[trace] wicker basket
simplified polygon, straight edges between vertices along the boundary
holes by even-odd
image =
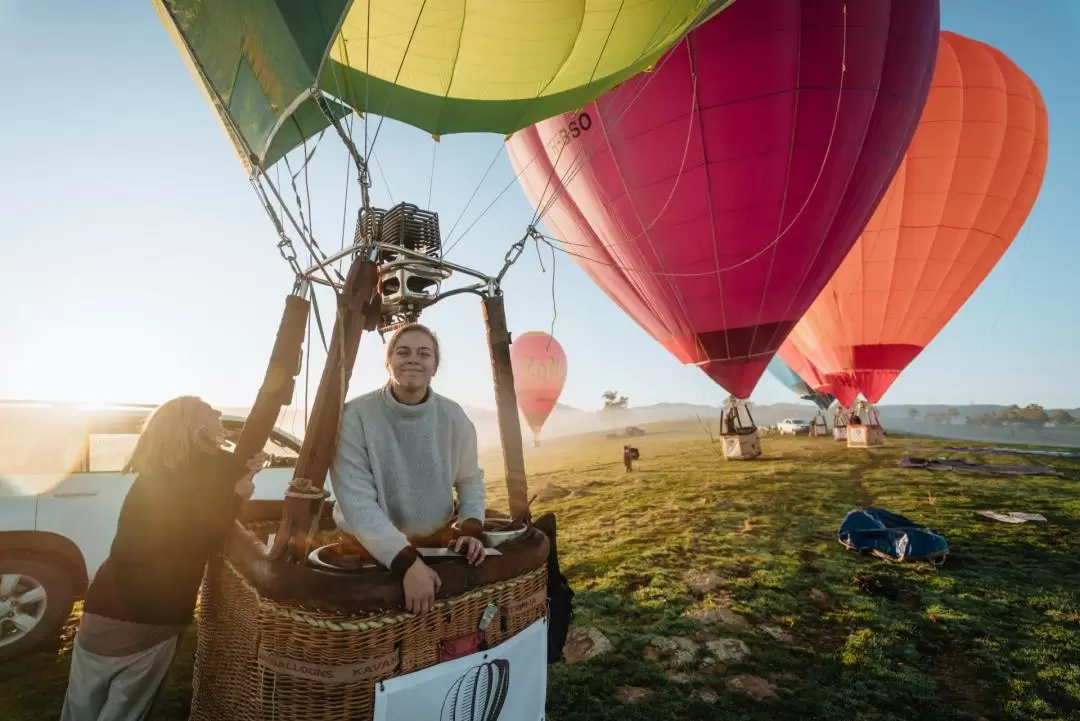
[[[194,671],[192,721],[312,721],[367,720],[373,718],[375,689],[378,682],[434,665],[439,659],[440,643],[474,632],[486,606],[496,604],[501,615],[488,627],[486,637],[491,648],[516,634],[547,614],[547,570],[546,563],[511,578],[500,580],[440,601],[425,615],[398,611],[353,615],[323,612],[271,600],[251,583],[227,556],[211,562],[201,591],[198,645]],[[340,584],[363,583],[363,577],[342,576]]]

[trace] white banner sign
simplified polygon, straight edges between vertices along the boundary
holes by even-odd
[[[491,649],[442,663],[376,684],[374,721],[543,721],[545,714],[547,679],[547,619],[540,619],[513,637]]]

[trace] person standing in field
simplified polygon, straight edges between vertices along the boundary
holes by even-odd
[[[138,474],[123,503],[110,553],[96,574],[86,594],[82,619],[73,646],[68,685],[60,721],[133,721],[145,719],[162,687],[181,637],[193,619],[198,592],[209,557],[222,549],[240,503],[254,493],[253,476],[267,460],[264,452],[242,461],[225,449],[221,413],[197,397],[183,396],[164,403],[150,415],[123,472]]]

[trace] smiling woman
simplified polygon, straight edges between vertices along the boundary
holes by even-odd
[[[468,555],[471,564],[479,564],[485,556],[483,543],[473,536],[480,534],[485,514],[483,472],[478,463],[476,429],[459,404],[433,391],[429,385],[440,364],[439,340],[425,325],[408,324],[398,329],[388,343],[385,365],[390,377],[386,386],[346,402],[335,460],[329,474],[336,499],[334,519],[342,530],[355,536],[376,560],[402,579],[406,606],[411,611],[425,612],[431,608],[440,582],[438,574],[421,560],[413,542],[448,532],[455,513],[454,489],[457,493],[457,516],[463,529],[454,546]]]

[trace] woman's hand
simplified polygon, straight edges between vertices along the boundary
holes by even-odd
[[[453,546],[454,550],[458,552],[463,552],[464,547],[470,565],[479,565],[486,556],[486,550],[482,541],[477,538],[468,536],[460,536],[455,542]]]
[[[260,470],[262,470],[270,454],[261,451],[254,454],[245,464],[251,475],[258,472]]]
[[[255,486],[251,475],[246,475],[234,486],[234,492],[245,500],[250,500],[253,495],[255,488]]]
[[[269,455],[264,452],[258,452],[251,457],[245,464],[248,471],[234,486],[234,492],[245,500],[249,500],[252,496],[255,489],[253,477],[258,471],[262,469]]]
[[[416,613],[425,613],[434,607],[436,591],[441,587],[441,579],[436,571],[427,566],[419,557],[406,572],[403,579],[403,586],[406,610]]]

